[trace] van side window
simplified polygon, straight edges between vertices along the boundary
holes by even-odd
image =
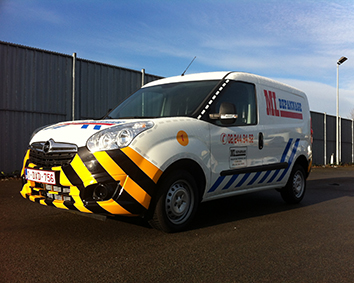
[[[230,103],[234,104],[237,112],[238,117],[235,122],[231,124],[227,124],[227,126],[238,126],[255,125],[257,122],[257,114],[256,99],[255,88],[254,84],[236,81],[230,81],[220,94],[219,96],[211,108],[211,113],[219,113],[220,105],[224,102]],[[222,126],[226,126],[219,120],[213,120],[212,122],[216,124]],[[233,113],[227,113],[230,114],[235,114]]]

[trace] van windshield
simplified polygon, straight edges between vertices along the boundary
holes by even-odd
[[[208,95],[218,83],[218,80],[209,80],[207,81],[194,81],[173,83],[153,86],[140,89],[109,113],[108,118],[116,119],[119,118],[148,118],[163,117],[186,116],[191,116],[208,96]]]

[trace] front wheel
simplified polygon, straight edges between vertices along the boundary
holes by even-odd
[[[296,204],[300,202],[303,198],[305,193],[306,187],[306,183],[305,172],[302,166],[295,164],[288,181],[285,187],[284,188],[280,190],[281,195],[284,201],[291,204]]]
[[[188,172],[180,170],[182,171],[172,172],[161,181],[158,185],[158,195],[156,196],[156,200],[154,204],[152,216],[148,223],[153,227],[164,232],[177,232],[183,230],[190,222],[194,216],[199,202],[199,196],[196,183],[193,177]]]

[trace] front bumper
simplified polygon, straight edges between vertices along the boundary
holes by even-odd
[[[157,167],[142,157],[131,148],[101,152],[91,153],[85,147],[81,148],[68,165],[46,168],[41,167],[31,162],[30,151],[26,153],[22,172],[23,184],[21,195],[25,198],[43,205],[52,206],[63,209],[74,210],[86,213],[95,213],[107,215],[141,215],[145,214],[149,207],[151,199],[155,191],[156,184],[162,173]],[[47,170],[54,171],[56,178],[56,185],[50,185],[31,181],[25,179],[25,168],[33,168],[39,170]]]

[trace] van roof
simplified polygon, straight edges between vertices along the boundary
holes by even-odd
[[[225,72],[210,72],[191,74],[186,75],[182,76],[176,76],[165,78],[150,82],[142,87],[146,87],[163,84],[172,83],[191,81],[212,80],[220,80],[224,78],[226,79],[237,80],[255,83],[255,84],[259,84],[279,89],[303,96],[304,92],[300,91],[300,90],[286,84],[268,78],[253,74],[244,72],[229,72],[223,71]]]
[[[190,81],[213,80],[220,80],[226,76],[229,72],[206,72],[204,73],[200,73],[190,74],[182,76],[177,76],[169,77],[153,81],[145,85],[143,87],[157,85],[163,84]]]

